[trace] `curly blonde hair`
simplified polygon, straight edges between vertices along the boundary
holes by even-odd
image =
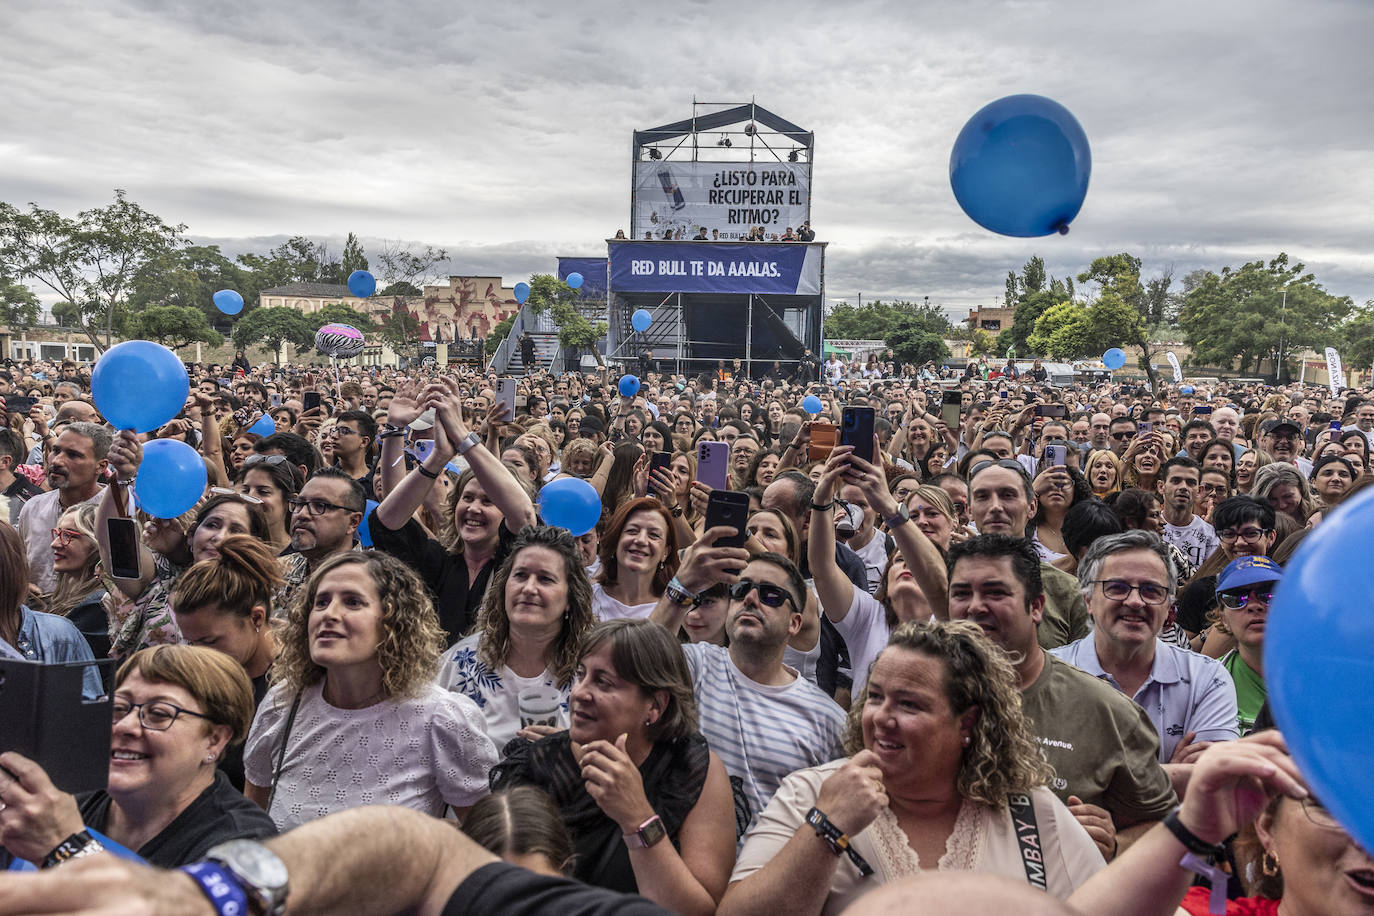
[[[1005,807],[1010,794],[1025,792],[1048,783],[1054,774],[1037,746],[1024,717],[1015,669],[1006,653],[986,638],[978,626],[966,621],[926,621],[905,623],[893,630],[885,652],[895,648],[921,653],[940,661],[945,669],[945,695],[956,717],[975,707],[979,710],[955,780],[960,796],[996,808]],[[851,756],[864,748],[862,713],[865,704],[857,698],[849,713],[845,750]]]
[[[567,603],[560,632],[551,647],[550,669],[560,687],[570,685],[578,660],[578,651],[584,635],[597,621],[593,608],[592,590],[576,542],[565,528],[526,526],[519,534],[508,557],[493,574],[485,595],[474,631],[479,634],[478,657],[489,669],[498,670],[507,663],[511,649],[510,623],[505,604],[506,586],[517,558],[527,548],[540,547],[553,551],[563,560],[567,591]]]
[[[416,573],[402,561],[380,552],[350,551],[329,557],[315,569],[290,610],[279,633],[281,651],[271,669],[270,680],[285,685],[293,692],[320,682],[327,670],[314,662],[310,655],[308,628],[309,618],[320,583],[330,572],[344,565],[357,564],[366,566],[377,590],[382,608],[382,638],[376,652],[382,675],[383,691],[392,699],[416,696],[435,680],[438,672],[438,661],[445,644],[445,637],[428,592]]]

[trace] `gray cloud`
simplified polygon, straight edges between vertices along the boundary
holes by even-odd
[[[832,3],[740,4],[707,0],[677,5],[534,1],[518,5],[328,2],[197,4],[152,0],[83,4],[67,0],[9,0],[0,97],[0,199],[73,211],[107,202],[113,188],[232,254],[295,234],[339,240],[350,229],[367,238],[415,238],[450,249],[455,272],[499,274],[510,280],[551,268],[554,254],[597,255],[603,239],[628,222],[629,131],[687,117],[692,99],[757,102],[817,133],[812,219],[826,240],[828,296],[929,297],[958,311],[1000,299],[1004,275],[1037,253],[1059,277],[1082,270],[1094,256],[1125,250],[1144,258],[1147,275],[1172,264],[1176,275],[1290,252],[1337,294],[1374,300],[1374,171],[1370,171],[1374,61],[1365,48],[1374,12],[1360,0],[1317,0],[1298,6],[1276,0],[1110,4],[1084,2]],[[1086,204],[1068,237],[1016,241],[982,232],[959,211],[948,186],[948,151],[960,127],[982,104],[1014,91],[1047,94],[1073,109],[1093,143],[1094,175]]]

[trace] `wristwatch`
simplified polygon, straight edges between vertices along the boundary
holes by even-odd
[[[455,450],[459,456],[465,455],[471,448],[481,444],[482,440],[476,432],[470,432],[468,436],[459,442]]]
[[[889,517],[885,517],[884,521],[889,531],[911,520],[909,507],[902,503],[895,514]]]
[[[264,845],[256,841],[237,839],[216,845],[206,853],[206,861],[222,865],[240,885],[249,899],[251,912],[263,916],[281,916],[285,911],[289,888],[287,867],[279,857]]]
[[[622,836],[628,849],[639,849],[651,847],[666,837],[666,830],[659,816],[655,814],[644,822],[633,832]]]

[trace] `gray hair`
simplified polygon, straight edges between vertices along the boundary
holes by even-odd
[[[1178,576],[1167,546],[1155,533],[1141,529],[1135,529],[1097,538],[1088,548],[1078,566],[1078,577],[1081,592],[1086,603],[1090,598],[1095,585],[1100,578],[1105,561],[1110,555],[1133,550],[1149,550],[1159,557],[1167,572],[1168,601],[1173,602],[1178,586]]]
[[[100,424],[83,421],[73,421],[63,427],[62,432],[73,432],[92,441],[94,458],[98,461],[102,460],[106,457],[112,442],[112,434],[108,428]]]

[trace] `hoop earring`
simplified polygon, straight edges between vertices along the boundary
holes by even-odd
[[[1271,877],[1275,877],[1279,875],[1280,871],[1277,855],[1271,851],[1266,851],[1263,856],[1261,862],[1261,868],[1264,875]]]

